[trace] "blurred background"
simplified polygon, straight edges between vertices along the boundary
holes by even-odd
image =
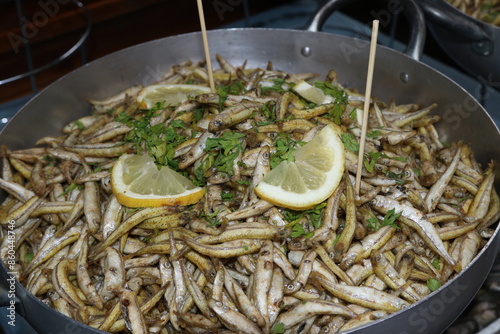
[[[196,1],[148,0],[83,0],[79,7],[79,1],[61,0],[0,0],[0,104],[18,100],[14,107],[25,102],[29,97],[58,78],[85,63],[96,59],[120,49],[154,39],[189,32],[198,31],[200,27],[197,12]],[[232,26],[274,26],[300,28],[324,0],[303,0],[297,1],[275,0],[212,0],[204,2],[207,30]],[[373,19],[368,12],[386,7],[384,1],[373,0],[346,7],[342,12],[364,23]],[[426,45],[426,53],[447,63],[451,63],[429,36]],[[396,37],[405,40],[405,25],[398,27]],[[31,71],[37,72],[33,75],[25,75]],[[83,43],[74,47],[82,38]]]
[[[155,39],[200,30],[196,1],[151,0],[24,0],[0,0],[0,129],[15,112],[39,91],[62,76],[87,63],[121,49]],[[258,27],[302,29],[317,9],[325,0],[203,0],[207,29],[246,27]],[[445,54],[432,35],[428,32],[422,61],[446,75],[459,84],[483,104],[498,125],[500,124],[500,94],[497,89],[484,84],[481,80],[467,73]],[[367,27],[374,17],[373,13],[382,13],[387,7],[387,1],[367,0],[346,7],[328,19],[323,30],[369,40],[370,31]],[[495,293],[483,288],[477,298],[457,322],[456,330],[448,333],[475,333],[494,321],[499,315],[498,281],[500,269],[498,265],[491,278],[498,288]],[[400,50],[404,49],[409,30],[404,18],[394,15],[390,24],[382,25],[378,43]],[[17,333],[28,333],[26,329],[18,329]],[[0,323],[0,333],[7,328]],[[484,331],[480,333],[495,333]]]
[[[85,11],[75,2],[68,0],[0,0],[0,80],[4,80],[43,66],[56,60],[73,47],[86,31],[87,27],[91,26],[90,32],[84,43],[71,55],[53,66],[34,75],[7,83],[1,85],[0,104],[23,97],[43,88],[58,78],[85,63],[126,47],[158,38],[200,30],[196,1],[148,0],[84,0]],[[208,29],[216,28],[280,5],[287,2],[283,0],[275,1],[252,0],[251,6],[246,2],[235,0],[230,1],[216,0],[205,4],[206,23]],[[91,21],[87,18],[90,13]]]

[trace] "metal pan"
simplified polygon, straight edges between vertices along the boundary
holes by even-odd
[[[85,100],[89,98],[98,99],[112,95],[134,84],[149,84],[174,64],[188,59],[195,60],[203,59],[202,37],[198,32],[153,41],[132,47],[104,57],[80,68],[53,83],[30,101],[13,117],[0,134],[0,142],[13,149],[31,146],[39,137],[58,134],[63,125],[92,111]],[[438,104],[437,113],[443,117],[438,129],[444,141],[464,140],[472,143],[479,162],[486,163],[493,159],[498,165],[500,161],[500,132],[486,111],[461,87],[433,69],[408,56],[384,47],[378,47],[374,77],[373,95],[382,100],[394,99],[398,103],[419,103],[423,105]],[[236,64],[248,60],[248,67],[264,67],[269,60],[273,61],[275,68],[290,72],[311,72],[326,73],[332,68],[337,71],[339,82],[364,92],[368,59],[369,43],[358,39],[313,31],[284,30],[280,29],[232,29],[211,31],[208,35],[212,52],[219,53]],[[499,247],[498,228],[494,235],[472,263],[454,279],[428,297],[406,309],[354,331],[358,333],[438,333],[447,328],[459,315],[473,298],[485,279],[491,268]],[[101,333],[75,321],[49,308],[16,282],[17,310],[40,333]],[[422,29],[421,14],[412,0],[403,2],[418,19],[418,29]],[[2,264],[0,270],[0,284],[5,285],[10,276],[6,267]],[[331,1],[328,12],[335,10],[339,2]],[[324,17],[317,18],[315,27],[321,27]]]
[[[419,3],[424,11],[431,32],[443,50],[467,72],[482,83],[494,88],[499,89],[500,73],[500,58],[497,56],[500,51],[500,27],[492,25],[476,19],[464,13],[444,0],[421,0]]]

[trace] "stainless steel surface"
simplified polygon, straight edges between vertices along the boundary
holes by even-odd
[[[62,78],[40,93],[18,112],[0,134],[0,142],[13,149],[31,146],[39,137],[58,134],[63,124],[90,112],[90,108],[84,101],[89,98],[99,99],[109,96],[136,83],[149,84],[172,65],[187,59],[198,60],[203,58],[201,34],[193,33],[149,42],[113,54],[86,65]],[[268,60],[273,61],[276,69],[292,72],[311,71],[326,74],[330,68],[337,70],[339,81],[345,85],[364,91],[368,58],[369,42],[327,33],[276,29],[233,29],[229,30],[210,31],[208,35],[213,53],[220,53],[235,64],[248,60],[248,67],[265,66]],[[417,102],[423,105],[438,103],[437,113],[443,117],[439,130],[445,141],[464,139],[471,142],[479,160],[484,163],[493,160],[500,163],[499,131],[485,111],[467,92],[436,71],[401,53],[379,46],[375,65],[373,95],[383,100],[395,99],[397,103]],[[397,328],[400,333],[437,333],[443,331],[464,309],[479,289],[491,267],[499,248],[498,228],[494,236],[469,267],[443,288],[405,310],[353,332],[360,333],[371,333],[394,332]],[[17,290],[28,320],[37,331],[45,333],[65,333],[77,330],[81,333],[98,333],[98,331],[77,323],[49,308],[18,285]],[[6,279],[6,269],[0,270],[0,282],[4,283]],[[308,47],[310,52],[307,57],[300,51]]]
[[[398,12],[402,10],[406,16],[411,28],[411,32],[408,45],[404,52],[406,54],[416,60],[420,60],[423,52],[426,34],[425,22],[423,13],[419,9],[415,1],[402,1],[397,11]],[[358,2],[361,0],[330,0],[320,8],[312,18],[307,28],[308,31],[321,31],[325,22],[330,15],[337,10],[345,6],[354,2]],[[387,1],[389,7],[391,2]]]
[[[469,72],[473,77],[478,79],[482,82],[497,89],[500,88],[500,59],[498,55],[500,52],[500,28],[480,21],[462,12],[444,0],[421,0],[420,3],[425,13],[426,18],[429,23],[430,30],[433,35],[445,52],[465,70]]]

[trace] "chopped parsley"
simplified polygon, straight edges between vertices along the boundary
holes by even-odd
[[[294,238],[303,237],[307,239],[312,237],[313,235],[314,237],[314,232],[306,232],[303,226],[303,225],[298,222],[294,223],[293,222],[291,236]]]
[[[243,150],[242,141],[246,134],[230,131],[226,131],[219,137],[207,139],[206,146],[204,150],[214,157],[213,162],[211,166],[219,171],[232,175],[234,174],[233,165],[234,161]]]
[[[285,330],[284,323],[280,323],[282,322],[278,323],[277,323],[273,326],[271,334],[281,334],[285,332]]]
[[[396,173],[391,171],[387,171],[385,172],[384,172],[387,178],[389,178],[395,180],[396,184],[401,185],[405,184],[407,181],[403,179],[403,173]]]
[[[222,192],[221,195],[221,200],[224,201],[230,201],[234,200],[234,196],[233,195],[231,192]]]
[[[201,217],[208,223],[207,227],[211,227],[216,226],[222,224],[222,220],[218,217],[217,218],[218,213],[219,215],[220,209],[217,209],[216,211],[211,214],[207,215],[205,214],[201,214]]]
[[[378,138],[382,133],[378,130],[374,130],[366,133],[366,137],[374,139]]]
[[[141,111],[141,113],[135,117],[124,112],[118,114],[115,120],[124,124],[133,129],[125,135],[125,141],[134,145],[135,150],[139,154],[145,149],[155,160],[158,165],[166,165],[176,170],[178,169],[178,162],[173,160],[176,147],[189,139],[177,133],[177,129],[186,129],[186,124],[181,120],[173,120],[168,127],[163,123],[151,125],[151,120],[158,115],[164,107],[164,103],[159,102],[151,109]]]
[[[385,226],[391,226],[397,229],[401,228],[396,224],[396,220],[401,216],[401,211],[400,213],[396,213],[394,208],[390,210],[389,210],[381,222],[376,217],[367,219],[368,224],[369,223],[367,227],[373,229],[371,230],[377,231],[381,228]]]
[[[270,159],[270,168],[272,169],[276,167],[280,163],[285,160],[291,162],[295,161],[294,155],[294,151],[306,143],[301,141],[296,141],[291,138],[289,134],[282,133],[284,134],[280,134],[276,137],[274,145],[276,149],[276,152],[271,154]]]
[[[276,122],[276,104],[274,103],[267,103],[262,106],[261,111],[262,115],[265,117],[268,122],[265,124],[257,124],[260,126],[268,124],[272,124]]]
[[[432,292],[437,290],[441,287],[441,283],[437,280],[433,278],[429,278],[427,281],[427,286]]]
[[[84,130],[85,128],[84,124],[82,122],[78,121],[74,121],[73,124],[80,130]]]
[[[303,217],[307,217],[309,222],[315,229],[321,226],[324,209],[326,207],[326,203],[321,203],[310,209],[302,211],[296,211],[288,209],[283,210],[284,219],[289,222],[294,222],[299,220],[303,218]]]
[[[25,262],[29,264],[33,259],[34,255],[33,253],[26,253],[25,256]]]
[[[341,139],[346,149],[347,149],[355,153],[358,153],[359,151],[359,143],[356,138],[355,136],[350,133],[346,132],[346,133],[341,134]]]
[[[315,87],[321,89],[325,94],[333,97],[334,99],[332,108],[329,110],[326,117],[331,120],[337,124],[340,124],[342,115],[346,108],[348,102],[347,100],[348,96],[344,90],[329,83],[320,81],[314,82]]]
[[[219,96],[219,110],[223,110],[223,105],[226,100],[227,100],[229,94],[230,95],[241,95],[241,94],[246,92],[246,90],[242,82],[240,81],[236,81],[236,82],[229,84],[231,85],[217,87],[216,91]]]
[[[288,89],[294,85],[294,83],[290,83],[285,80],[285,79],[280,78],[276,78],[272,80],[273,84],[271,86],[267,86],[261,87],[261,90],[262,94],[266,94],[270,91],[274,91],[279,93],[283,93],[287,91]]]
[[[304,222],[304,217],[307,218],[307,223],[315,229],[321,227],[323,214],[326,203],[321,203],[310,209],[302,211],[296,211],[288,209],[283,210],[283,215],[285,220],[290,223],[287,226],[292,228],[291,236],[295,238],[302,236],[306,238],[310,238],[314,235],[314,231],[308,232],[304,229],[304,226],[299,222]]]
[[[59,197],[63,196],[76,189],[80,189],[79,190],[83,189],[84,186],[81,184],[71,183],[66,189],[64,192],[59,195]]]
[[[363,165],[368,172],[372,173],[377,160],[381,157],[386,157],[388,156],[381,152],[368,152],[364,154],[364,156]]]

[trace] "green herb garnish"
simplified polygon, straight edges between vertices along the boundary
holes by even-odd
[[[341,139],[346,149],[347,149],[355,153],[358,153],[359,149],[359,143],[355,137],[355,136],[349,133],[344,133],[341,135]]]
[[[314,83],[314,86],[322,90],[325,94],[333,97],[334,99],[332,108],[329,110],[326,117],[328,118],[337,124],[340,124],[342,115],[347,105],[347,100],[348,96],[345,91],[341,88],[335,86],[326,82],[318,81]]]
[[[201,217],[208,223],[207,227],[211,227],[216,226],[222,224],[222,220],[218,217],[217,218],[218,213],[219,215],[220,209],[217,209],[216,211],[211,214],[207,215],[205,214],[201,214]]]
[[[26,253],[25,256],[25,262],[29,264],[33,259],[34,255],[33,253]]]
[[[434,258],[431,263],[433,267],[434,267],[439,270],[441,269],[441,260],[438,258]]]
[[[293,140],[288,134],[280,134],[276,137],[274,145],[276,149],[275,153],[271,154],[270,159],[270,168],[273,169],[280,163],[285,160],[291,162],[295,162],[294,152],[295,150],[305,144],[305,142]]]
[[[221,86],[217,87],[216,91],[219,96],[219,110],[223,110],[223,105],[224,103],[227,99],[229,94],[234,95],[240,95],[246,92],[246,90],[242,82],[241,81],[237,81],[227,86]]]
[[[433,278],[429,278],[427,281],[427,286],[431,291],[435,291],[439,289],[441,287],[441,283],[437,280]]]
[[[283,215],[285,220],[292,223],[300,220],[304,217],[307,217],[308,221],[315,229],[321,226],[324,209],[326,207],[326,203],[321,203],[310,209],[302,211],[296,211],[288,209],[283,210]]]
[[[221,199],[224,201],[230,201],[234,200],[234,197],[232,193],[230,192],[222,192],[221,195]]]
[[[391,171],[388,171],[384,172],[387,178],[389,178],[395,180],[396,184],[401,185],[405,184],[406,182],[407,181],[402,178],[403,177],[403,173],[396,173]]]
[[[81,184],[71,183],[66,189],[64,192],[59,195],[59,197],[63,196],[76,189],[80,189],[79,190],[83,189],[83,185]]]
[[[280,323],[275,324],[272,329],[272,334],[281,334],[285,332],[284,324],[280,322]]]
[[[234,174],[233,165],[234,161],[243,150],[242,143],[242,139],[246,136],[242,133],[230,131],[226,131],[219,137],[207,139],[206,146],[204,150],[214,157],[213,165],[211,166],[220,171],[232,175]]]
[[[78,121],[74,121],[73,124],[80,130],[84,130],[85,128],[85,127],[82,122]]]
[[[281,78],[277,78],[272,80],[273,81],[273,85],[271,86],[261,87],[261,92],[262,94],[266,94],[270,91],[274,91],[279,93],[283,93],[287,91],[289,87],[293,87],[294,83],[289,83],[285,80]]]
[[[381,135],[381,132],[378,130],[372,130],[374,131],[367,132],[366,135],[369,139],[370,138],[374,139]]]
[[[291,235],[293,238],[302,237],[306,238],[307,239],[312,237],[313,235],[314,237],[314,232],[306,232],[304,228],[299,222],[293,224],[292,229]]]
[[[401,211],[400,213],[396,213],[394,208],[390,210],[389,210],[381,222],[375,217],[376,218],[371,218],[367,219],[368,224],[367,227],[373,229],[371,230],[377,231],[381,228],[385,226],[391,226],[397,229],[401,228],[396,224],[396,220],[401,216]]]
[[[115,120],[124,124],[133,129],[125,135],[125,141],[133,145],[139,155],[145,149],[150,156],[154,158],[156,163],[160,165],[166,165],[178,171],[178,162],[173,160],[176,147],[189,139],[177,133],[177,129],[186,129],[186,124],[181,120],[175,120],[167,127],[163,122],[155,125],[151,125],[151,120],[158,115],[164,107],[164,103],[158,101],[153,108],[147,110],[143,110],[138,117],[131,116],[124,112],[117,115]]]

